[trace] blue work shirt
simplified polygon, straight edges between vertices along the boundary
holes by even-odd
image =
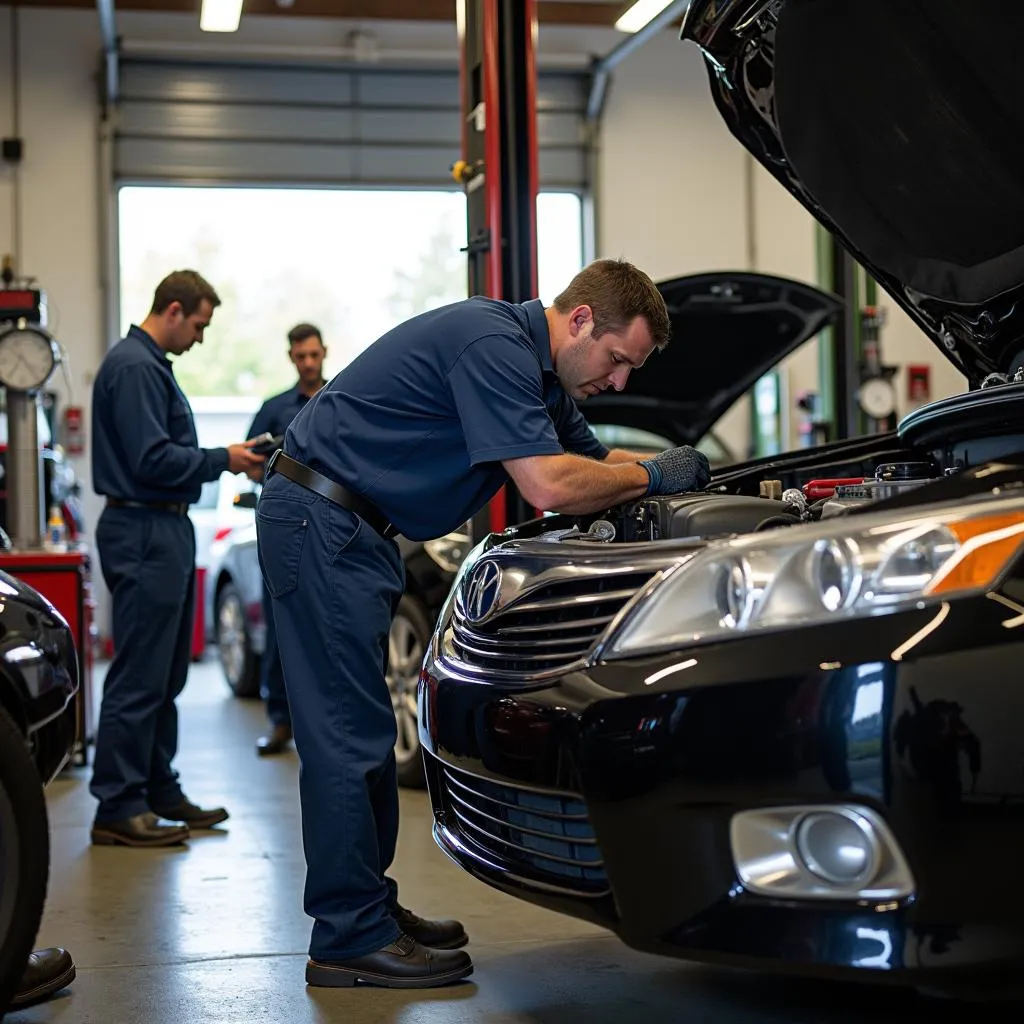
[[[265,433],[277,436],[283,435],[296,415],[307,404],[309,397],[297,385],[267,399],[258,410],[251,424],[247,439],[251,439]]]
[[[98,494],[117,499],[142,502],[193,503],[199,499],[202,483],[216,480],[229,464],[227,448],[200,449],[190,405],[175,379],[170,359],[149,334],[133,324],[127,336],[111,349],[102,362],[94,384],[92,414],[93,451],[92,464],[93,488]]]
[[[384,334],[327,384],[295,419],[286,434],[285,453],[374,502],[403,535],[413,540],[431,539],[450,532],[482,508],[508,479],[501,460],[571,452],[603,460],[608,454],[554,374],[545,309],[538,299],[520,305],[476,296],[420,315]]]

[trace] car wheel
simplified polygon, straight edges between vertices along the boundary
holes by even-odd
[[[240,594],[233,583],[227,582],[218,590],[216,608],[216,640],[221,664],[228,686],[237,697],[247,698],[258,697],[260,688],[260,673],[259,658],[254,654],[247,626],[245,607]]]
[[[423,763],[418,734],[417,687],[422,664],[432,632],[428,617],[417,599],[406,594],[401,597],[390,631],[388,665],[386,679],[396,717],[397,735],[395,750],[399,785],[409,788],[423,788],[425,784]]]
[[[8,714],[0,706],[0,880],[0,1013],[1,1017],[23,975],[38,932],[47,890],[50,857],[47,815],[42,783],[27,751],[24,738]]]

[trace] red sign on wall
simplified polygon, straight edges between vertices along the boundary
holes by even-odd
[[[80,455],[84,453],[84,440],[83,411],[81,407],[69,406],[64,410],[64,447],[67,453],[73,455]]]
[[[931,396],[930,380],[931,366],[927,364],[909,364],[907,368],[907,396],[910,402],[926,402],[930,400]]]

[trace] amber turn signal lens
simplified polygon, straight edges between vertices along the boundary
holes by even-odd
[[[1024,512],[1014,512],[973,518],[945,524],[946,528],[956,536],[960,544],[958,552],[935,577],[924,592],[930,596],[985,587],[993,582],[1024,543]]]

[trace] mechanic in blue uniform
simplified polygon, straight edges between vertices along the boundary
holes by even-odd
[[[463,926],[457,921],[426,921],[399,905],[396,882],[387,877],[397,838],[396,723],[385,680],[389,628],[405,582],[395,533],[420,541],[441,536],[469,519],[511,478],[529,504],[548,510],[585,513],[648,494],[693,490],[709,480],[708,461],[692,448],[672,449],[651,459],[600,445],[574,403],[608,388],[623,389],[630,371],[668,341],[669,321],[664,301],[649,277],[624,260],[600,260],[581,271],[549,309],[536,299],[520,305],[476,297],[421,314],[382,336],[325,386],[293,421],[282,449],[272,458],[256,516],[261,567],[271,593],[298,754],[301,761],[300,792],[307,871],[304,909],[314,920],[306,978],[308,985],[349,986],[358,981],[384,986],[425,987],[446,984],[472,973]]]
[[[289,358],[295,367],[299,378],[295,386],[266,400],[257,412],[250,427],[248,438],[253,439],[267,433],[275,437],[282,436],[296,415],[325,383],[322,371],[327,351],[318,328],[309,323],[300,323],[288,333]],[[271,595],[263,583],[263,604],[266,638],[261,664],[261,694],[271,726],[269,734],[258,739],[256,747],[258,756],[278,755],[285,750],[292,738],[292,729],[283,674],[277,644]]]
[[[187,507],[199,498],[202,484],[217,479],[224,470],[260,474],[265,460],[242,443],[219,449],[200,449],[189,403],[176,382],[170,355],[179,356],[201,341],[219,300],[213,288],[195,271],[177,271],[159,283],[149,316],[108,352],[97,374],[93,394],[93,487],[107,501],[97,525],[96,540],[104,579],[112,595],[115,655],[105,679],[90,790],[99,803],[91,835],[94,844],[147,847],[177,844],[188,838],[190,828],[207,828],[229,817],[223,808],[203,809],[185,798],[172,765],[178,738],[176,699],[187,678],[193,622],[195,538]]]

